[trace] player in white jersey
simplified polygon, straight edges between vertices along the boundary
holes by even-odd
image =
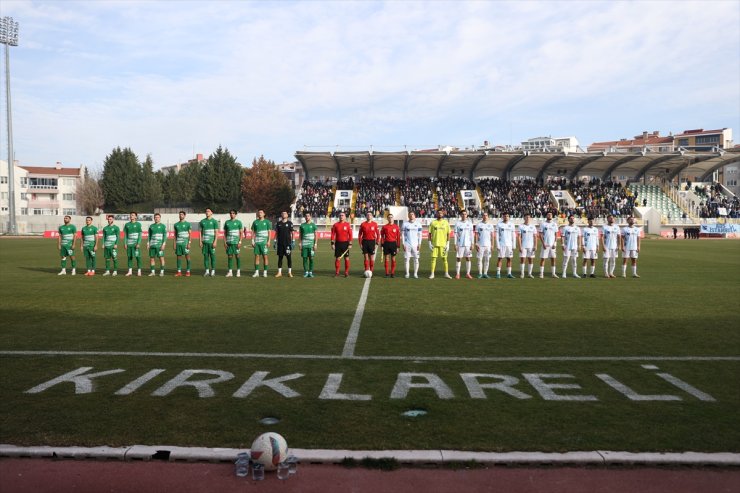
[[[494,227],[493,223],[489,222],[489,215],[485,211],[482,216],[482,221],[477,224],[476,229],[476,251],[477,249],[479,279],[485,279],[489,278],[488,272],[494,239]]]
[[[535,225],[530,223],[531,219],[531,215],[527,212],[524,216],[524,223],[518,226],[519,233],[518,238],[518,244],[519,248],[521,269],[520,275],[521,279],[525,277],[525,267],[528,263],[528,277],[533,278],[532,272],[537,242],[537,229]]]
[[[566,279],[568,265],[571,259],[573,260],[573,275],[576,279],[581,277],[577,274],[577,262],[579,250],[582,248],[582,238],[580,234],[580,228],[574,224],[574,216],[568,216],[568,225],[564,226],[561,233],[563,240],[562,244],[563,254],[563,260],[562,277]]]
[[[472,280],[471,271],[471,260],[474,241],[474,229],[472,221],[468,220],[468,212],[464,209],[461,213],[461,219],[456,222],[454,230],[455,245],[456,251],[456,279],[460,279],[461,259],[465,257],[466,265],[466,277]]]
[[[549,258],[551,262],[552,277],[557,278],[558,276],[556,272],[557,238],[558,224],[553,218],[552,213],[548,212],[546,216],[546,220],[539,225],[539,238],[542,244],[540,259],[540,272],[539,277],[544,278],[544,269],[545,259]]]
[[[626,277],[627,259],[631,258],[632,272],[634,278],[638,278],[640,277],[637,273],[637,259],[639,254],[641,241],[640,236],[642,228],[634,225],[634,218],[630,215],[627,220],[628,226],[622,228],[621,235],[622,256],[623,260],[622,269],[622,277]]]
[[[602,226],[602,230],[601,245],[603,254],[604,268],[604,276],[608,278],[615,278],[614,272],[620,243],[620,229],[618,225],[614,224],[614,216],[610,214],[607,217],[607,224]]]
[[[416,220],[416,216],[414,212],[409,212],[407,221],[405,221],[402,227],[402,244],[405,255],[405,270],[406,268],[405,278],[409,278],[410,274],[409,270],[410,264],[410,259],[414,258],[414,270],[413,277],[418,280],[418,272],[420,260],[420,247],[422,240],[422,226],[420,222]]]
[[[593,218],[589,216],[588,219],[588,226],[582,229],[583,242],[583,278],[588,277],[595,278],[595,264],[598,256],[597,253],[599,245],[599,229],[593,225]],[[587,265],[589,259],[590,261],[590,272],[589,274]]]
[[[496,225],[496,229],[497,261],[497,269],[496,278],[501,278],[501,269],[502,259],[506,257],[507,273],[507,278],[513,278],[512,271],[512,261],[514,245],[515,228],[513,224],[509,222],[509,214],[504,212],[502,220]]]

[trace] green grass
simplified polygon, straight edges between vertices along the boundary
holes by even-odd
[[[321,243],[315,279],[303,279],[300,264],[295,279],[203,278],[199,253],[194,253],[194,277],[137,278],[57,277],[59,259],[52,239],[0,239],[0,351],[92,351],[184,353],[215,353],[219,355],[178,357],[146,355],[0,355],[0,443],[67,445],[128,445],[133,443],[214,446],[248,446],[257,434],[268,429],[284,434],[291,446],[303,448],[521,450],[740,451],[740,429],[736,423],[740,400],[740,282],[740,242],[645,240],[640,261],[640,279],[428,280],[428,253],[423,251],[421,279],[372,279],[354,355],[386,359],[340,359],[364,282],[359,276],[361,260],[353,251],[353,278],[334,279],[328,244]],[[150,394],[186,368],[228,371],[235,377],[213,386],[215,396],[199,399],[194,388],[180,388],[162,398]],[[91,371],[126,370],[96,380],[95,392],[76,395],[70,382],[33,395],[24,391],[79,367],[94,367]],[[497,390],[487,390],[485,399],[472,399],[460,373],[509,375],[520,380],[514,387],[532,398],[520,400]],[[455,397],[441,400],[432,389],[411,389],[405,399],[390,398],[399,373],[427,373],[439,376]],[[523,378],[523,373],[570,374],[551,382],[581,387],[555,390],[562,395],[594,395],[595,401],[547,401]],[[269,372],[268,378],[300,373],[302,377],[283,382],[300,395],[289,399],[263,386],[244,399],[231,396],[257,371]],[[489,357],[672,357],[735,357],[722,361],[610,360],[484,360]],[[681,401],[631,401],[594,376],[605,372],[642,394],[680,395]],[[341,393],[371,395],[370,401],[320,400],[329,374],[342,373]],[[670,373],[715,398],[717,402],[703,402],[657,377],[658,372]],[[131,395],[114,395],[117,390],[152,369],[166,370]],[[234,357],[246,353],[264,355],[316,355],[334,358]],[[400,413],[417,407],[428,412],[424,417],[405,418]],[[265,415],[282,419],[272,427],[257,423]],[[220,253],[218,273],[225,273],[225,257]],[[642,368],[642,364],[655,364],[659,371]]]

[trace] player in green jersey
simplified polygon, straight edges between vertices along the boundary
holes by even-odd
[[[215,249],[217,242],[217,238],[218,224],[217,220],[212,217],[213,214],[210,208],[205,209],[206,218],[202,219],[199,224],[200,230],[200,244],[204,259],[204,265],[205,271],[204,276],[215,276],[216,253]],[[210,262],[210,271],[209,269]]]
[[[148,233],[148,246],[150,262],[150,277],[156,275],[155,270],[155,258],[159,258],[160,268],[160,277],[164,277],[165,265],[165,250],[167,235],[167,230],[165,225],[161,223],[161,216],[159,213],[155,213],[154,218],[154,223],[149,226]]]
[[[71,216],[67,215],[63,218],[64,224],[58,228],[58,248],[61,258],[61,270],[57,275],[66,275],[67,256],[71,261],[71,275],[76,275],[76,261],[75,257],[76,227],[71,222]]]
[[[428,236],[430,249],[432,250],[431,267],[431,272],[430,279],[434,279],[437,258],[441,257],[443,261],[445,273],[445,278],[451,278],[448,272],[448,265],[447,256],[449,249],[449,244],[450,226],[448,222],[444,217],[445,211],[441,209],[437,211],[436,219],[431,222],[429,226]]]
[[[141,276],[141,261],[140,244],[142,240],[142,230],[141,225],[137,220],[139,215],[135,212],[130,212],[130,221],[124,225],[124,248],[127,254],[127,259],[128,271],[126,275],[127,277],[132,276],[133,261],[136,260],[137,268],[137,276]]]
[[[96,260],[96,252],[98,244],[98,239],[97,237],[98,229],[92,224],[93,220],[91,216],[87,216],[85,220],[87,224],[81,229],[82,239],[82,248],[87,270],[84,276],[95,276]]]
[[[314,277],[313,270],[315,253],[317,249],[317,237],[316,232],[317,228],[316,224],[312,222],[311,213],[304,213],[305,222],[299,226],[299,230],[301,249],[301,255],[303,260],[304,276],[308,278]]]
[[[183,211],[179,211],[179,222],[175,223],[174,228],[175,241],[173,246],[177,259],[177,270],[176,277],[182,277],[182,257],[185,256],[187,269],[185,275],[186,277],[190,277],[191,263],[190,251],[191,239],[191,227],[190,222],[185,221],[186,213]]]
[[[223,229],[224,233],[225,252],[228,257],[228,271],[225,277],[233,277],[232,273],[234,258],[236,259],[236,277],[240,277],[241,262],[240,257],[240,251],[242,243],[243,233],[243,226],[241,221],[236,219],[237,211],[233,209],[229,211],[230,219],[225,221]]]
[[[118,265],[117,254],[117,246],[120,236],[120,228],[114,224],[114,215],[108,215],[107,217],[108,225],[103,228],[103,241],[105,265],[106,270],[103,275],[104,276],[112,275],[109,268],[111,259],[113,263],[113,276],[117,276],[117,269]]]
[[[263,264],[263,277],[267,277],[268,261],[268,255],[270,244],[270,234],[272,226],[269,220],[265,219],[265,214],[264,210],[258,210],[257,214],[258,218],[252,224],[251,229],[253,233],[252,244],[254,251],[255,259],[254,263],[255,267],[255,272],[253,277],[259,277],[259,266],[261,257]]]

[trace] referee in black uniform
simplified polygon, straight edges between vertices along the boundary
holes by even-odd
[[[292,278],[292,258],[291,254],[294,243],[293,234],[293,224],[289,219],[288,212],[283,211],[280,220],[276,222],[275,226],[276,236],[276,246],[278,257],[278,269],[275,277],[282,277],[283,256],[287,258],[287,276]]]

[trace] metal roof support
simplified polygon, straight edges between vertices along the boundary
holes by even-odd
[[[306,163],[303,157],[297,154],[295,156],[301,165],[303,169],[305,178],[306,180],[310,179],[308,172],[307,164]]]
[[[586,158],[581,159],[577,166],[575,168],[568,176],[568,180],[572,181],[577,177],[579,172],[587,165],[592,162],[602,158],[608,154],[605,152],[595,156],[590,156]]]
[[[640,152],[639,154],[627,156],[618,160],[609,167],[602,175],[601,180],[606,181],[610,178],[612,173],[620,166],[635,159],[643,157],[643,156]]]
[[[370,150],[369,153],[369,172],[370,176],[374,178],[375,177],[374,166],[374,155],[372,150]]]
[[[515,165],[528,156],[529,156],[529,151],[523,151],[522,155],[517,156],[510,160],[505,169],[502,178],[510,181],[510,175]]]
[[[404,159],[403,174],[403,178],[405,179],[407,178],[409,161],[410,161],[411,155],[410,151],[406,151],[406,155]]]
[[[438,164],[437,170],[435,176],[435,177],[439,177],[439,175],[441,171],[443,165],[449,156],[450,155],[450,151],[446,151],[445,155],[442,156]]]
[[[563,158],[567,156],[565,153],[560,155],[554,156],[547,160],[540,169],[536,177],[536,182],[539,183],[542,179],[549,167],[556,162]]]
[[[469,174],[469,179],[472,180],[474,179],[474,173],[478,166],[481,161],[488,155],[489,151],[483,151],[483,154],[478,157],[473,163]]]
[[[701,176],[699,181],[702,182],[706,181],[711,176],[713,172],[722,167],[729,164],[733,164],[740,161],[740,156],[734,156],[734,157],[724,161],[722,161],[716,165],[713,166],[708,170]]]
[[[331,154],[336,166],[336,174],[337,180],[341,180],[341,169],[339,161],[334,151]]]
[[[692,160],[685,156],[685,163],[679,166],[666,176],[666,181],[670,182],[682,171],[688,167],[700,162],[716,158],[716,156],[708,155],[710,156],[704,156],[696,157]]]
[[[636,181],[641,179],[647,171],[665,161],[672,159],[681,154],[675,153],[677,154],[665,155],[654,159],[641,169],[635,177]]]

